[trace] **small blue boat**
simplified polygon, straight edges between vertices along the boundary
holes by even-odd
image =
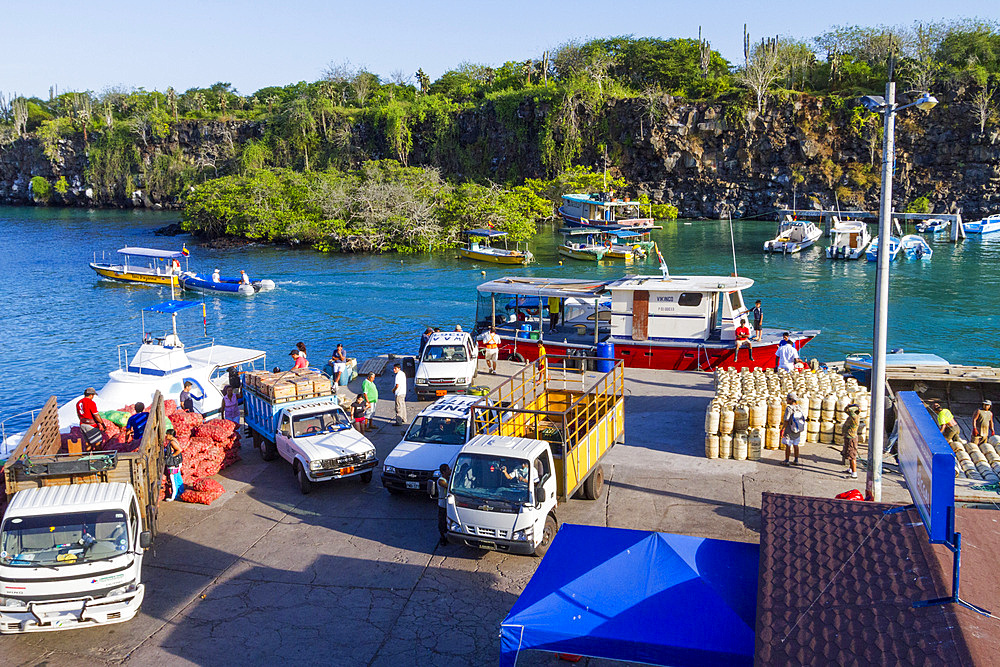
[[[995,214],[975,222],[965,223],[964,226],[965,231],[970,234],[979,234],[983,235],[1000,231],[1000,214]]]
[[[929,259],[933,256],[933,251],[927,242],[921,236],[915,235],[904,235],[900,241],[900,246],[908,259]]]
[[[894,261],[900,249],[900,240],[898,237],[890,236],[887,248],[889,254],[888,258],[890,262]],[[876,262],[878,253],[879,237],[875,237],[871,244],[866,252],[867,261],[872,262]]]
[[[948,230],[950,226],[950,221],[941,219],[930,219],[916,223],[915,228],[917,232],[922,233],[934,233],[932,234],[942,233]]]
[[[272,290],[275,286],[273,281],[266,279],[249,282],[244,281],[242,276],[234,278],[222,277],[215,273],[209,278],[203,277],[193,272],[185,272],[179,278],[179,282],[184,289],[208,293],[220,293],[237,294],[247,296],[255,294],[259,292]]]

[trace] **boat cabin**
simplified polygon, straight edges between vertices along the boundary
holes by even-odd
[[[612,193],[568,194],[562,196],[563,204],[558,211],[569,224],[586,224],[636,226],[645,227],[652,226],[653,222],[652,217],[643,217],[639,203],[615,198]]]
[[[735,340],[735,330],[741,318],[750,318],[741,291],[753,286],[753,279],[738,277],[690,276],[670,278],[651,276],[628,276],[605,286],[611,297],[610,332],[612,339],[626,339],[637,341],[656,339]]]

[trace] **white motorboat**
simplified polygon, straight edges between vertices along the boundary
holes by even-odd
[[[265,358],[265,351],[215,344],[214,340],[198,346],[185,347],[177,334],[176,321],[177,313],[203,304],[199,302],[173,300],[144,308],[142,312],[143,339],[133,353],[128,344],[118,345],[119,367],[108,374],[108,381],[99,389],[94,399],[99,411],[116,410],[139,401],[149,404],[157,390],[167,399],[177,400],[185,381],[191,381],[194,386],[193,395],[199,398],[193,402],[195,409],[207,418],[220,415],[222,405],[222,389],[228,382],[228,368],[235,366],[242,371],[253,367],[254,363]],[[145,318],[147,313],[171,314],[172,329],[159,338],[146,331]],[[65,432],[79,423],[76,411],[76,404],[82,394],[61,405],[58,412],[61,430]],[[15,448],[20,439],[20,433],[11,434],[5,428],[0,431],[0,459]]]
[[[872,239],[866,223],[862,221],[852,220],[847,220],[836,223],[832,230],[833,238],[831,245],[826,249],[826,256],[830,259],[856,260],[862,257],[870,244]]]
[[[905,235],[900,240],[899,244],[907,259],[930,259],[933,254],[933,250],[923,237],[916,235]]]
[[[1000,231],[1000,214],[996,214],[987,217],[975,222],[965,223],[964,228],[967,233],[984,235]]]
[[[807,221],[793,221],[782,222],[777,237],[764,243],[764,252],[787,254],[796,253],[812,245],[822,236],[822,232],[814,223]]]
[[[948,230],[950,226],[950,221],[943,219],[930,219],[918,222],[914,226],[918,233],[942,233]]]

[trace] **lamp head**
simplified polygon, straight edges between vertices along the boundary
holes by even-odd
[[[924,93],[914,104],[920,109],[925,111],[929,110],[938,104],[938,100],[934,96],[929,93]]]
[[[885,99],[881,96],[869,95],[861,97],[859,100],[860,104],[867,110],[871,112],[880,112],[884,110],[886,105]]]

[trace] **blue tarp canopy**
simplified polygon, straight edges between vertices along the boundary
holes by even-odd
[[[533,649],[644,663],[677,666],[753,665],[759,552],[758,545],[664,533],[563,524],[540,565],[501,626],[501,667],[514,667],[519,650]]]
[[[609,230],[607,233],[611,234],[620,238],[624,238],[641,237],[642,233],[636,231],[624,229],[617,229],[613,230]]]
[[[508,234],[502,231],[490,229],[472,229],[465,232],[465,233],[471,236],[476,236],[493,238],[505,236]]]
[[[144,257],[162,259],[178,259],[185,256],[182,251],[175,251],[136,247],[127,247],[117,250],[118,253],[131,256]]]
[[[190,301],[172,300],[143,308],[143,311],[167,314],[173,314],[185,309],[201,305],[201,301]]]

